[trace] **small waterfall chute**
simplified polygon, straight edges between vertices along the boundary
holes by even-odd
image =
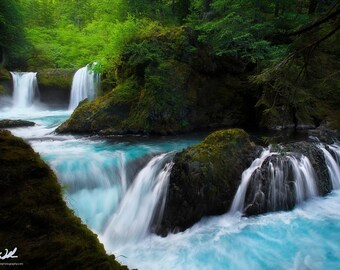
[[[320,144],[317,146],[323,151],[325,159],[329,174],[332,184],[333,189],[340,189],[340,173],[339,164],[337,160],[339,157],[339,150],[338,145],[328,146],[333,152],[335,156],[335,159],[332,155],[325,147],[324,145]]]
[[[271,153],[270,149],[264,149],[261,154],[260,157],[254,160],[249,168],[245,170],[242,174],[242,179],[235,196],[230,210],[231,213],[240,212],[242,212],[244,207],[244,202],[246,194],[246,193],[251,177],[256,170],[261,167],[263,163],[269,156],[273,155],[273,153]]]
[[[118,209],[113,215],[102,235],[104,242],[117,244],[118,245],[123,245],[128,242],[134,242],[146,236],[149,231],[150,227],[155,220],[159,220],[163,212],[164,208],[170,173],[173,165],[172,159],[173,153],[168,153],[156,156],[140,171],[127,191]]]
[[[73,78],[72,85],[70,101],[69,106],[69,110],[74,110],[78,106],[80,102],[86,99],[92,100],[96,98],[98,89],[100,84],[100,74],[94,72],[87,64],[86,66],[78,70],[75,74]],[[97,65],[97,63],[93,63],[92,65]]]
[[[13,107],[17,109],[27,109],[31,107],[39,98],[38,84],[37,83],[36,72],[11,72],[13,79],[14,88],[13,93]]]
[[[250,213],[261,213],[269,211],[286,210],[291,209],[294,205],[302,202],[310,198],[318,195],[318,190],[316,184],[317,177],[309,159],[304,155],[293,153],[283,153],[271,152],[270,149],[264,149],[260,157],[253,161],[250,167],[243,172],[241,182],[233,201],[230,211],[232,213],[247,211]]]

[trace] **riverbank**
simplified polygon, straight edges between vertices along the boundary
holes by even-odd
[[[1,203],[0,212],[1,218],[0,227],[1,251],[5,251],[6,247],[10,251],[17,247],[16,254],[17,258],[4,261],[10,263],[18,263],[18,267],[22,266],[26,269],[128,269],[116,262],[114,256],[107,255],[102,244],[100,244],[97,238],[66,205],[62,197],[62,190],[53,172],[40,158],[26,142],[12,135],[9,131],[0,130],[0,172],[1,178],[0,183]]]

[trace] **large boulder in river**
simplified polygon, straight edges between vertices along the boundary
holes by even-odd
[[[183,230],[191,226],[205,216],[217,215],[222,214],[228,211],[241,179],[241,174],[251,163],[256,155],[257,151],[255,144],[251,142],[247,133],[240,129],[228,129],[215,132],[208,136],[204,141],[197,145],[188,148],[176,155],[174,161],[175,164],[171,172],[170,181],[164,215],[158,233],[165,234],[170,231]]]

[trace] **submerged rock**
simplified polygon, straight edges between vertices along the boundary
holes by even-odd
[[[5,120],[0,120],[0,128],[4,129],[5,128],[25,127],[27,127],[34,126],[35,124],[34,122],[23,120],[17,120],[3,119]]]
[[[204,141],[197,145],[188,148],[176,155],[174,160],[175,164],[171,173],[166,205],[162,222],[158,231],[161,234],[165,234],[170,231],[183,230],[191,226],[205,216],[216,215],[222,214],[228,211],[241,179],[242,172],[251,164],[257,153],[257,147],[251,142],[247,133],[240,129],[228,129],[215,132],[208,136]]]
[[[11,135],[9,131],[0,130],[0,217],[0,236],[2,248],[12,250],[17,247],[16,255],[18,258],[10,259],[10,263],[22,263],[24,269],[127,269],[116,262],[113,256],[107,255],[102,244],[100,244],[97,238],[66,205],[62,197],[61,188],[53,172],[40,158],[38,154],[33,151],[31,147],[22,140]]]

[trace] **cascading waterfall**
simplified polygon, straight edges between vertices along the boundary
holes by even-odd
[[[13,79],[14,86],[13,97],[13,104],[14,108],[22,109],[26,109],[31,107],[36,100],[38,99],[39,95],[37,80],[36,76],[37,72],[11,72]]]
[[[333,145],[329,145],[329,147],[333,153],[334,153],[337,164],[340,166],[340,148],[339,144],[334,143]]]
[[[310,161],[306,156],[296,153],[283,153],[272,152],[269,148],[263,150],[259,158],[255,159],[249,168],[243,172],[241,182],[233,201],[230,211],[229,213],[244,212],[251,214],[256,214],[269,211],[286,210],[293,208],[297,204],[318,195],[318,189],[316,184],[319,180]],[[340,189],[340,148],[338,144],[330,145],[326,147],[319,143],[318,147],[323,153],[327,167],[330,180],[331,180],[333,189]]]
[[[317,146],[323,151],[326,162],[326,163],[330,177],[332,184],[333,189],[340,189],[340,175],[339,164],[329,151],[326,149],[324,145],[320,144]],[[337,159],[338,157],[338,149],[335,145],[333,148],[333,149]]]
[[[299,160],[294,156],[288,156],[288,158],[291,162],[291,166],[293,166],[293,172],[295,180],[296,203],[300,203],[310,198],[318,195],[318,191],[316,185],[316,175],[314,170],[308,158],[302,155]]]
[[[289,153],[282,155],[276,152],[270,152],[270,149],[264,149],[260,157],[255,160],[248,169],[243,172],[241,183],[234,198],[230,212],[233,213],[247,211],[251,213],[259,213],[268,211],[287,210],[291,208],[296,204],[319,194],[316,185],[316,175],[312,166],[308,158],[303,155],[297,155],[293,153]],[[246,199],[247,191],[251,193]]]
[[[238,212],[242,212],[244,208],[244,202],[246,194],[246,193],[251,177],[256,170],[261,167],[264,161],[270,156],[274,154],[270,152],[270,148],[263,150],[259,158],[255,159],[252,163],[251,166],[242,173],[242,179],[239,187],[234,198],[230,211],[232,213]]]
[[[81,101],[87,98],[91,100],[95,99],[100,82],[100,74],[95,73],[94,71],[90,70],[88,64],[86,66],[78,70],[75,74],[73,78],[69,108],[69,110],[74,110],[78,105]],[[92,64],[95,65],[96,63]]]
[[[141,239],[148,233],[153,221],[157,220],[161,216],[164,209],[167,186],[168,186],[170,172],[173,165],[172,160],[173,152],[156,156],[138,173],[121,202],[118,210],[114,213],[105,230],[102,237],[104,242],[108,244],[123,245],[128,242],[135,242]]]
[[[127,265],[130,269],[172,269],[338,269],[340,262],[339,232],[340,218],[340,189],[327,196],[313,199],[306,204],[300,204],[295,211],[272,213],[251,218],[240,218],[240,215],[226,215],[204,219],[185,232],[161,237],[148,234],[151,224],[155,224],[164,206],[172,161],[172,156],[168,154],[163,155],[157,154],[172,151],[177,151],[199,142],[197,139],[178,145],[178,138],[173,142],[148,141],[144,143],[127,140],[96,140],[51,134],[50,128],[60,122],[59,113],[44,112],[39,118],[39,124],[34,129],[20,128],[11,130],[16,135],[25,138],[55,171],[61,184],[65,186],[65,197],[72,209],[102,240],[108,253],[114,252],[120,262]],[[312,174],[311,161],[318,177],[329,175],[329,171],[323,151],[315,145],[302,151],[306,156],[279,151],[279,153],[264,148],[261,156],[243,173],[242,190],[234,199],[235,208],[242,212],[256,174],[262,182],[261,173],[269,179],[273,176],[284,178],[283,174],[289,171],[289,179],[295,178],[294,172],[299,172],[301,180],[300,185],[295,181],[288,184],[296,194],[302,200],[313,193],[306,178]],[[322,146],[330,154],[329,159],[339,163],[340,144]],[[66,120],[70,112],[62,112],[62,120]],[[128,238],[126,231],[130,232],[135,229],[137,233]],[[120,231],[114,231],[115,221]],[[140,218],[147,211],[147,219]],[[114,213],[124,220],[120,222]],[[285,170],[280,170],[281,163]],[[326,173],[319,174],[319,169]],[[125,215],[131,215],[129,220]],[[133,206],[135,200],[138,205]]]

